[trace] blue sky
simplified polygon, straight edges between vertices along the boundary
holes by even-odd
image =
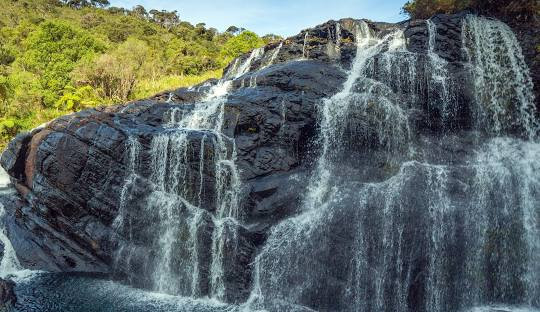
[[[406,0],[218,0],[110,0],[111,5],[127,8],[131,8],[139,3],[148,10],[155,9],[178,10],[181,19],[195,24],[201,22],[206,23],[208,27],[214,27],[223,32],[230,25],[241,27],[254,31],[260,35],[271,33],[286,36],[297,34],[303,29],[317,25],[331,19],[335,20],[346,17],[361,18],[368,18],[376,21],[397,22],[407,18],[399,13]]]

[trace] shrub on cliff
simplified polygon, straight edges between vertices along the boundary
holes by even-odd
[[[533,0],[410,0],[403,7],[404,12],[408,14],[415,19],[426,19],[438,13],[454,13],[466,9],[470,9],[479,13],[496,16],[506,16],[523,20],[529,20],[540,14],[540,5],[539,1]]]

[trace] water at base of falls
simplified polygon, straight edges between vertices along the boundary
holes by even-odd
[[[112,281],[84,275],[42,273],[29,278],[18,279],[16,285],[17,302],[13,309],[14,312],[32,312],[36,311],[59,312],[155,312],[163,311],[180,312],[228,312],[237,311],[236,307],[224,304],[214,300],[206,299],[195,299],[179,297],[135,289]]]
[[[37,311],[58,312],[156,312],[164,311],[179,312],[251,312],[256,310],[247,310],[235,305],[227,305],[214,300],[185,298],[144,291],[119,284],[115,282],[87,276],[71,274],[57,274],[45,273],[28,278],[18,279],[16,289],[18,301],[13,310],[15,312],[33,312]],[[539,309],[518,306],[514,307],[506,305],[507,306],[484,306],[463,310],[463,312],[540,312]],[[307,309],[290,309],[286,311],[311,311]]]
[[[518,307],[504,306],[500,306],[494,305],[496,306],[491,306],[477,307],[470,309],[469,309],[464,312],[539,312],[540,310],[528,307]]]

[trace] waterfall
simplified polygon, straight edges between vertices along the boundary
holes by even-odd
[[[253,50],[245,62],[240,66],[236,72],[233,72],[233,78],[237,78],[246,73],[250,71],[250,68],[253,62],[253,61],[257,60],[263,56],[264,52],[264,48],[258,48]]]
[[[318,140],[319,152],[300,213],[274,226],[266,243],[254,261],[253,289],[245,308],[278,311],[427,311],[434,312],[472,310],[483,310],[478,306],[508,304],[540,307],[540,143],[534,139],[538,129],[534,117],[532,85],[515,36],[503,23],[469,15],[465,20],[462,35],[476,94],[477,118],[488,136],[468,144],[469,153],[459,165],[444,155],[432,155],[416,143],[420,140],[444,141],[450,129],[441,129],[439,136],[419,136],[409,126],[410,109],[422,96],[419,76],[427,79],[429,108],[440,110],[442,119],[450,119],[457,105],[448,62],[437,54],[437,24],[427,20],[429,38],[426,56],[406,51],[402,31],[397,30],[381,38],[373,34],[366,23],[360,21],[356,33],[357,54],[341,92],[321,102]],[[361,165],[383,163],[385,175],[377,179],[361,174]],[[517,125],[528,140],[507,137],[516,133]],[[422,59],[426,60],[426,73],[417,72]]]
[[[22,268],[18,260],[14,249],[7,235],[5,227],[2,223],[6,213],[5,208],[1,202],[0,204],[0,247],[4,248],[0,254],[0,278],[5,278],[21,270]]]
[[[430,107],[436,108],[440,109],[443,122],[455,116],[455,111],[451,112],[450,109],[456,108],[454,95],[455,93],[452,89],[452,84],[448,70],[448,62],[441,57],[436,52],[436,46],[437,26],[433,21],[429,20],[426,21],[428,28],[428,49],[429,71],[430,76],[428,82],[428,96],[431,97],[436,94],[440,94],[439,99],[430,99]]]
[[[302,59],[306,59],[308,58],[307,47],[309,36],[309,31],[306,31],[305,35],[304,40],[302,51]]]
[[[384,47],[395,40],[401,41],[402,32],[393,33],[381,39],[373,38],[367,23],[362,22],[357,30],[357,54],[350,73],[342,90],[332,97],[324,101],[321,110],[322,119],[321,124],[321,139],[322,153],[317,164],[317,178],[312,179],[312,184],[310,184],[306,202],[306,206],[312,208],[322,203],[329,189],[332,168],[332,164],[335,160],[336,155],[343,151],[340,146],[346,128],[342,125],[347,125],[349,114],[354,113],[358,108],[361,112],[367,110],[367,105],[372,104],[372,91],[375,86],[367,79],[361,82],[367,84],[365,92],[353,92],[353,87],[357,86],[358,80],[364,72],[368,60],[380,52]],[[381,118],[375,122],[379,124],[379,133],[385,133],[378,138],[382,144],[392,145],[391,140],[401,137],[399,133],[405,122],[401,110],[389,101],[382,99],[376,109],[380,110]],[[373,118],[378,118],[379,113],[377,112]],[[390,132],[388,136],[386,132],[388,128]],[[353,107],[357,105],[359,108]]]
[[[335,27],[335,42],[338,48],[339,49],[341,42],[341,24],[338,22],[336,22]]]
[[[274,228],[264,248],[255,260],[255,276],[254,287],[248,305],[252,307],[271,307],[285,310],[294,308],[294,303],[301,303],[305,291],[314,288],[320,281],[318,276],[305,271],[318,270],[321,266],[304,263],[310,255],[318,249],[313,243],[330,246],[330,242],[318,232],[325,220],[332,211],[333,199],[341,197],[335,178],[335,165],[344,150],[343,140],[348,122],[347,117],[355,111],[364,112],[368,106],[373,106],[373,92],[376,87],[375,82],[363,75],[371,58],[390,47],[394,48],[403,44],[403,31],[396,31],[382,38],[374,37],[367,23],[361,21],[356,31],[357,54],[351,70],[342,90],[332,97],[323,101],[321,109],[320,144],[322,151],[310,182],[304,202],[304,213],[284,221]],[[386,98],[376,104],[380,114],[374,114],[377,119],[370,122],[379,124],[379,129],[388,128],[397,138],[391,138],[385,133],[380,139],[382,145],[391,148],[398,143],[392,140],[405,140],[407,124],[402,111]]]
[[[487,127],[492,133],[499,134],[517,129],[523,130],[530,139],[538,134],[538,123],[535,119],[535,102],[532,81],[519,44],[512,30],[505,24],[499,21],[471,15],[465,19],[463,26],[463,45],[466,55],[469,60],[474,81],[476,100],[476,120],[479,127]]]
[[[22,268],[18,260],[14,249],[7,235],[7,230],[5,224],[4,225],[6,213],[4,205],[0,201],[0,278],[5,278],[15,273],[19,272]],[[0,197],[8,189],[10,181],[9,182],[9,177],[5,171],[0,167]]]
[[[240,217],[238,206],[241,185],[239,174],[235,164],[236,148],[234,140],[221,133],[224,115],[224,106],[232,79],[239,78],[250,70],[252,64],[263,56],[264,49],[254,49],[243,63],[235,62],[224,79],[210,89],[205,99],[191,109],[176,107],[165,112],[163,129],[153,136],[148,145],[143,145],[137,136],[131,136],[126,140],[125,153],[126,178],[120,196],[119,212],[112,226],[126,241],[120,242],[116,254],[115,267],[120,272],[123,265],[129,270],[139,267],[148,277],[151,285],[156,291],[187,296],[208,296],[218,299],[225,299],[224,264],[224,249],[235,245]],[[150,240],[153,250],[150,254],[138,247],[140,240]],[[150,163],[147,172],[138,164],[143,161]],[[144,223],[153,230],[137,231]],[[147,188],[151,191],[142,194]],[[169,103],[174,104],[171,97]]]
[[[265,66],[266,67],[273,65],[279,54],[283,46],[283,40],[274,50],[268,62]]]
[[[328,42],[326,46],[326,52],[327,54],[330,58],[331,59],[336,61],[340,59],[341,53],[341,25],[339,21],[334,24],[334,29],[332,29],[329,25],[328,28]]]
[[[172,92],[168,94],[168,100],[167,98],[166,103],[172,103],[173,98],[174,96],[174,92],[173,94]]]

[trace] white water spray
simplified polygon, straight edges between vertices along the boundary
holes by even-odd
[[[525,132],[529,138],[537,137],[539,127],[535,117],[535,99],[533,91],[533,84],[519,44],[515,35],[509,27],[500,21],[470,15],[464,20],[462,34],[464,51],[471,64],[471,70],[474,80],[476,103],[476,119],[479,127],[486,127],[495,134],[518,127]]]

